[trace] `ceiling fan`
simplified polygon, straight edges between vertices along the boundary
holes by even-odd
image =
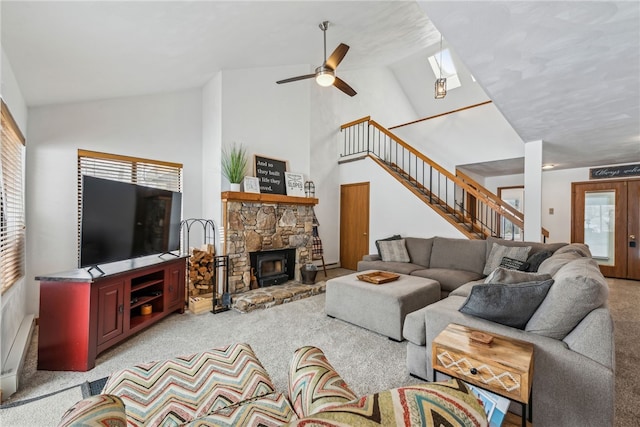
[[[323,32],[324,38],[324,61],[322,65],[316,68],[315,73],[290,78],[278,81],[275,83],[280,84],[312,78],[315,78],[317,83],[321,86],[327,87],[332,85],[348,95],[353,97],[357,93],[352,87],[335,75],[335,70],[346,54],[349,49],[348,45],[341,43],[327,59],[326,52],[326,31],[329,25],[329,21],[325,21],[318,25]]]

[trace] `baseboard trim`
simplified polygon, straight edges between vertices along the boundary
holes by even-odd
[[[19,379],[27,353],[35,323],[35,316],[32,314],[24,317],[9,352],[4,368],[0,377],[0,382],[1,398],[5,399],[9,397],[18,390],[19,384]]]

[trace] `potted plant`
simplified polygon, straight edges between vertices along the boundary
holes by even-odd
[[[231,191],[239,191],[242,180],[246,174],[248,163],[247,153],[245,148],[240,144],[235,143],[230,147],[225,147],[222,151],[222,173],[229,181],[231,185],[230,187]]]

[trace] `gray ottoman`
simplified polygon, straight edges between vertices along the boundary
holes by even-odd
[[[328,316],[337,318],[387,336],[392,339],[399,341],[403,340],[402,332],[405,316],[409,313],[424,307],[440,299],[440,285],[437,281],[420,277],[405,275],[401,275],[397,280],[387,283],[376,285],[358,280],[357,275],[375,272],[374,269],[332,279],[326,282],[326,296],[325,311]]]

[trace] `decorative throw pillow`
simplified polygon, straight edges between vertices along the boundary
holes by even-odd
[[[407,251],[405,241],[403,238],[398,240],[380,241],[379,246],[380,251],[382,260],[388,262],[403,262],[407,263],[411,261]]]
[[[546,296],[553,282],[553,278],[540,282],[529,282],[513,284],[482,284],[474,286],[466,301],[459,310],[460,312],[519,329],[524,329],[527,323]]]
[[[515,270],[520,271],[526,271],[529,266],[528,262],[515,259],[507,257],[503,257],[499,265],[499,267],[507,269]]]
[[[553,255],[553,252],[548,250],[544,250],[535,253],[528,257],[527,262],[529,264],[526,270],[528,272],[537,272],[539,267],[542,262]]]
[[[538,273],[523,272],[515,270],[511,270],[499,267],[483,280],[485,284],[513,284],[537,281],[544,281],[552,278],[552,276],[548,274]]]
[[[526,261],[528,254],[531,249],[531,246],[515,247],[517,246],[509,247],[500,245],[496,243],[493,243],[492,248],[487,258],[483,273],[484,275],[488,275],[500,265],[502,258],[506,257],[522,261]]]
[[[375,242],[378,252],[378,254],[381,258],[382,256],[380,249],[379,242],[394,240],[398,240],[402,238],[401,235],[393,235],[387,238],[376,240]]]

